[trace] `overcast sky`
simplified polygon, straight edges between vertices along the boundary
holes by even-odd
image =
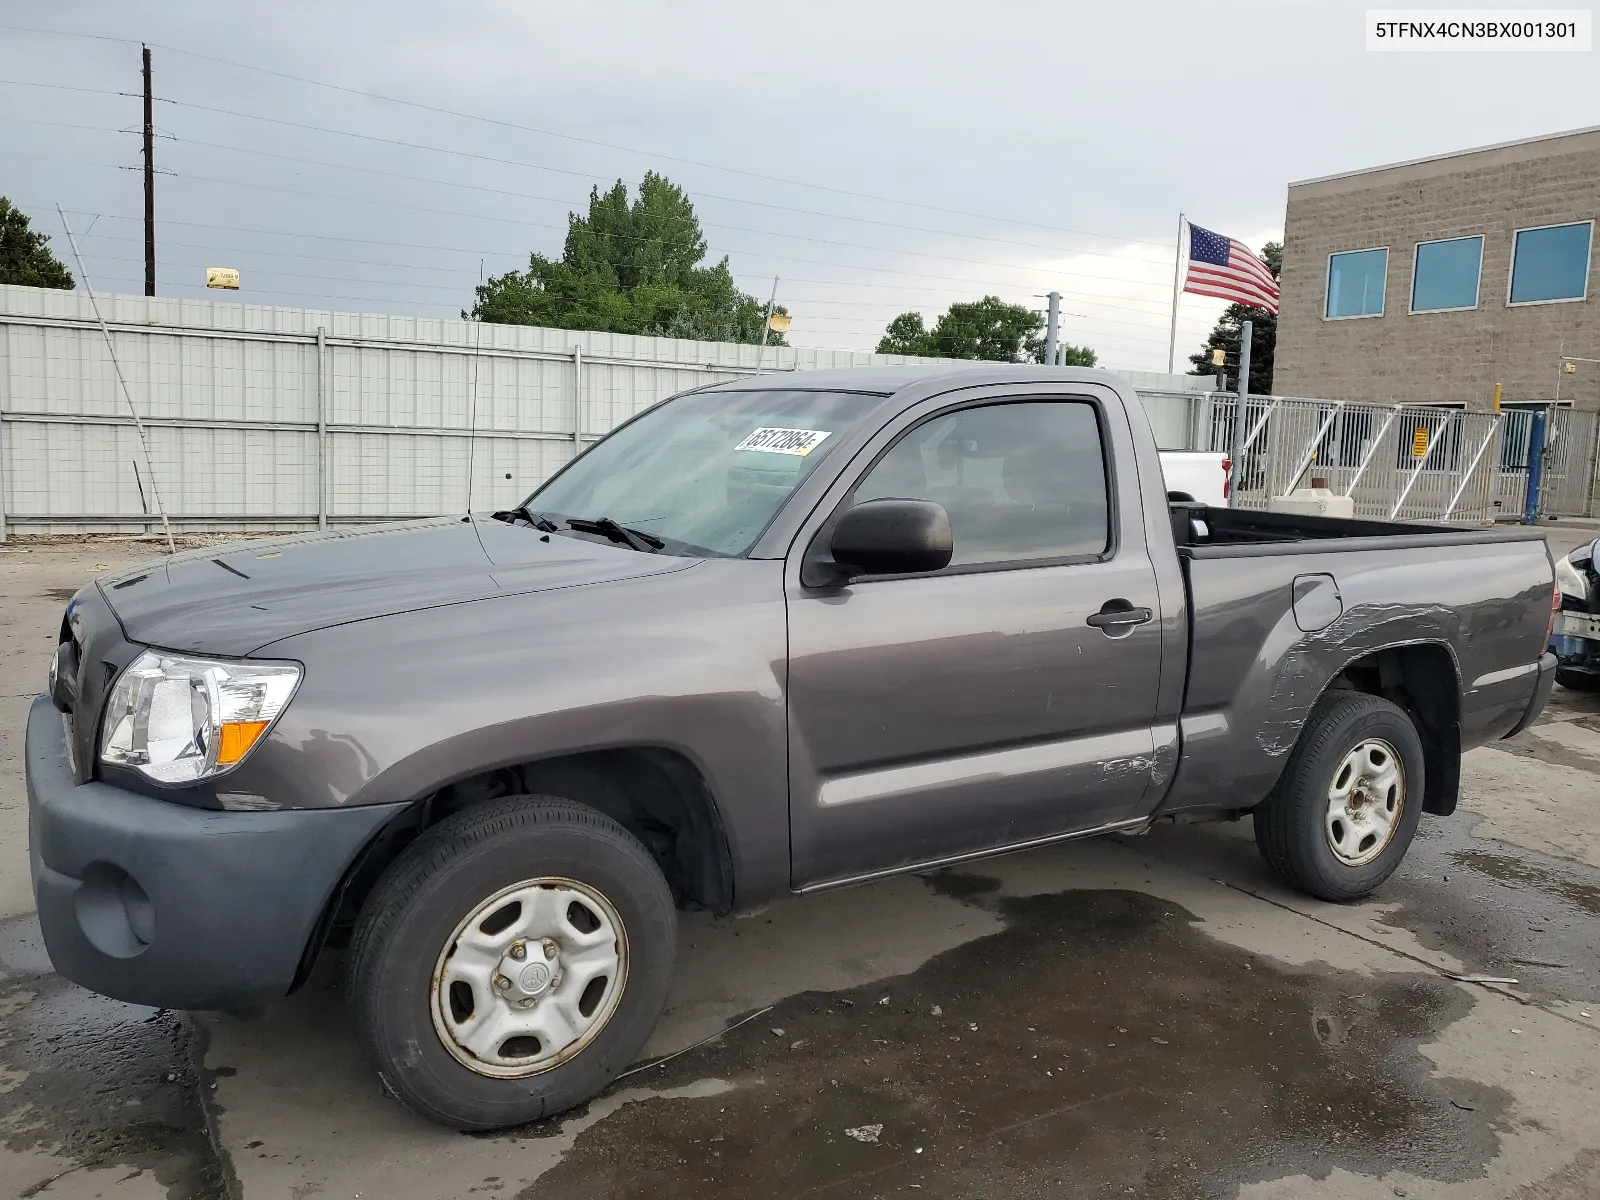
[[[470,304],[478,275],[523,266],[530,250],[559,255],[567,210],[584,207],[589,187],[658,170],[690,191],[715,255],[727,254],[741,286],[764,297],[777,274],[797,345],[870,349],[894,314],[992,293],[1036,307],[1052,287],[1064,293],[1064,337],[1096,348],[1104,366],[1165,370],[1176,214],[1257,246],[1280,235],[1288,181],[1600,123],[1600,62],[1591,54],[1370,54],[1364,47],[1363,4],[1339,2],[958,3],[810,0],[807,4],[546,0],[451,5],[403,0],[238,5],[206,0],[0,0],[0,146],[0,192],[24,207],[67,259],[54,203],[72,213],[97,290],[143,289],[137,98],[140,40],[154,46],[158,177],[159,294],[202,297],[205,265],[238,267],[244,302],[447,316]],[[1179,312],[1179,366],[1201,343],[1222,304],[1185,296]],[[464,114],[457,116],[353,93],[372,93]],[[45,36],[15,26],[100,36]]]

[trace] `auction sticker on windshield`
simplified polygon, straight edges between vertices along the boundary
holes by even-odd
[[[762,427],[754,430],[733,449],[737,451],[751,451],[806,456],[830,435],[830,431]]]

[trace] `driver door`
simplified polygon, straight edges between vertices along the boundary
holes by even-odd
[[[1125,416],[1090,397],[998,397],[958,404],[929,401],[803,530],[786,570],[789,631],[788,701],[793,882],[802,889],[898,871],[1116,824],[1136,811],[1151,782],[1161,649],[1159,597],[1136,500],[1120,514],[1115,463],[1133,461]],[[832,517],[857,501],[888,496],[935,500],[950,516],[954,554],[950,567],[933,574],[860,578],[843,587],[809,588],[800,583],[800,562],[813,539],[828,537]],[[1121,606],[1148,612],[1139,623],[1090,624],[1091,616]],[[1136,498],[1136,480],[1121,483]]]

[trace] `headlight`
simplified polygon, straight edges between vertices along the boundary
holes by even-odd
[[[111,693],[102,725],[101,761],[131,767],[160,783],[187,783],[219,775],[237,766],[260,740],[291,699],[302,671],[295,663],[229,662],[191,658],[147,650],[123,671]]]
[[[1561,593],[1586,602],[1588,598],[1588,588],[1586,579],[1572,564],[1569,557],[1563,557],[1555,565],[1555,578]]]

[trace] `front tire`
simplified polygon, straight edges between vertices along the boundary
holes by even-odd
[[[459,1130],[480,1131],[524,1124],[578,1105],[601,1091],[641,1051],[665,1004],[676,954],[676,913],[669,887],[650,852],[622,826],[595,810],[563,800],[524,796],[498,799],[455,813],[421,835],[387,870],[362,908],[350,955],[349,992],[358,1037],[389,1091],[428,1120]]]
[[[1425,783],[1425,755],[1413,720],[1403,709],[1383,698],[1360,693],[1336,691],[1320,700],[1309,716],[1276,788],[1252,813],[1258,847],[1269,865],[1294,889],[1326,901],[1350,901],[1369,894],[1399,867],[1420,822]]]

